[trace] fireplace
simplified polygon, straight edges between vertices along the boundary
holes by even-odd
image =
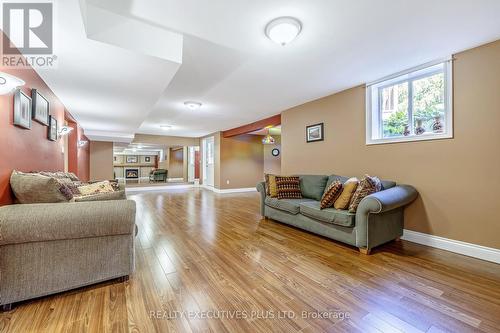
[[[139,177],[139,169],[135,168],[125,169],[125,178],[128,179],[138,179]]]

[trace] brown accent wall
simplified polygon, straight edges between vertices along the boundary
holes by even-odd
[[[264,159],[262,137],[257,135],[250,135],[246,134],[225,138],[221,136],[220,147],[220,189],[244,188],[255,187],[258,182],[263,180],[264,174]]]
[[[498,191],[500,183],[500,40],[456,55],[453,66],[454,86],[454,139],[366,146],[365,141],[365,87],[357,87],[293,108],[282,113],[282,172],[286,174],[308,173],[315,174],[336,174],[361,176],[365,173],[414,185],[421,195],[405,212],[405,228],[416,231],[500,249],[500,226],[497,208],[500,202]],[[305,125],[325,122],[325,141],[307,144],[305,140]]]
[[[10,173],[15,169],[25,172],[34,171],[64,171],[64,140],[50,141],[47,138],[48,127],[33,121],[30,131],[13,125],[13,94],[0,95],[0,205],[12,204],[14,198],[10,188]],[[57,119],[59,126],[64,125],[65,115],[65,107],[34,69],[22,69],[18,70],[0,65],[0,71],[16,76],[25,81],[22,91],[31,97],[31,89],[36,88],[50,103],[50,114]],[[83,150],[80,156],[81,161],[88,157]]]
[[[114,170],[113,165],[113,142],[109,142],[92,141],[90,144],[90,180],[106,180],[113,179]]]

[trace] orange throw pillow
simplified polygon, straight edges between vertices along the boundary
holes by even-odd
[[[342,192],[341,193],[334,203],[334,207],[335,209],[344,210],[348,209],[351,199],[357,188],[360,181],[356,178],[354,177],[349,179],[344,183]]]

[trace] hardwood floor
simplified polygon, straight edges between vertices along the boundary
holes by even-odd
[[[357,249],[310,234],[270,220],[260,220],[257,193],[225,194],[221,195],[202,189],[181,189],[163,193],[153,192],[130,195],[137,203],[137,222],[139,229],[136,246],[136,272],[125,282],[113,281],[19,304],[12,311],[0,313],[0,332],[7,332],[304,332],[498,332],[500,325],[500,265],[470,258],[404,241],[394,242],[376,249],[368,256],[359,253]]]

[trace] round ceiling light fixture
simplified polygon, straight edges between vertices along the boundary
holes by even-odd
[[[170,125],[160,125],[160,128],[164,130],[169,130],[173,127]]]
[[[300,33],[302,29],[302,25],[300,21],[293,17],[280,17],[273,20],[268,23],[265,29],[265,33],[268,38],[278,44],[284,46],[294,40]]]
[[[185,104],[184,105],[191,110],[195,110],[200,108],[202,105],[202,103],[194,101],[187,101],[183,103]]]

